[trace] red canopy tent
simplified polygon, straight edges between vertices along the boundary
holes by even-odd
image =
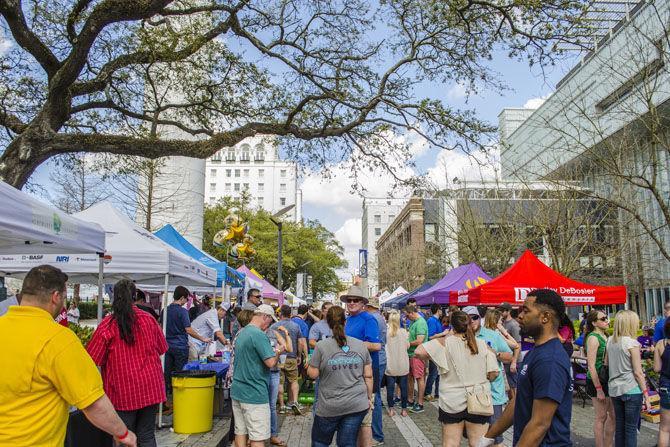
[[[515,305],[519,305],[525,301],[526,296],[530,291],[541,288],[553,289],[561,295],[568,306],[573,306],[622,304],[626,302],[627,294],[625,286],[601,286],[584,283],[568,278],[553,270],[537,258],[531,251],[527,250],[522,255],[517,262],[496,278],[475,288],[450,292],[450,304],[461,306],[473,305],[496,306],[505,302]]]

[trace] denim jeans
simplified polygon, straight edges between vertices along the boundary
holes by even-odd
[[[172,390],[171,381],[171,376],[174,371],[181,371],[188,360],[189,352],[188,348],[182,350],[169,347],[165,355],[165,365],[164,376],[166,389],[168,393]]]
[[[277,403],[280,379],[280,371],[271,371],[270,375],[269,388],[269,400],[271,419],[271,436],[274,437],[278,436],[278,426],[277,407]]]
[[[386,375],[386,381],[387,401],[389,409],[393,408],[395,401],[395,388],[397,384],[400,388],[401,394],[401,408],[406,409],[408,404],[407,402],[408,394],[408,376],[390,376]]]
[[[117,411],[118,415],[125,424],[128,429],[134,432],[137,438],[137,445],[141,447],[157,447],[155,436],[156,415],[158,407],[158,404],[148,406],[138,410],[130,411]]]
[[[615,447],[637,447],[637,431],[643,400],[643,394],[626,394],[621,396],[612,398],[615,414],[616,427],[615,434]]]
[[[437,365],[433,361],[429,361],[429,372],[427,377],[425,390],[424,395],[429,396],[433,390],[433,386],[435,387],[434,394],[436,398],[439,396],[439,378]]]
[[[356,447],[358,434],[362,422],[368,410],[335,417],[322,417],[315,414],[312,429],[312,447],[328,447],[331,445],[335,432],[337,432],[336,445],[339,447]]]
[[[382,405],[381,386],[379,390],[375,395],[374,400],[374,405],[372,417],[372,435],[375,440],[382,442],[384,441],[383,427],[382,418],[383,418]],[[380,363],[379,368],[379,383],[381,384],[383,378],[385,373],[386,367],[386,363]]]

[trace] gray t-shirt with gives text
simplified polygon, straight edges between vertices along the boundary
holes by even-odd
[[[319,369],[319,384],[316,408],[316,414],[321,417],[334,417],[363,411],[369,409],[369,401],[364,376],[364,366],[371,363],[371,357],[368,350],[361,341],[347,336],[347,345],[340,348],[334,338],[324,339],[317,343],[309,365]]]

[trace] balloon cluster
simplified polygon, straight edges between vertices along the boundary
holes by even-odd
[[[219,247],[227,247],[231,256],[238,259],[247,259],[253,257],[256,252],[253,248],[254,238],[248,234],[249,227],[233,210],[223,219],[224,229],[216,233],[213,239],[213,245]]]

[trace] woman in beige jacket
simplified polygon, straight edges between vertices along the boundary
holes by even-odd
[[[409,358],[408,354],[409,342],[409,335],[407,331],[400,327],[400,315],[398,311],[394,310],[389,313],[386,349],[387,362],[386,367],[386,385],[389,416],[394,416],[395,394],[396,384],[400,388],[401,396],[401,416],[407,416],[407,402],[408,400],[407,383],[409,371]]]

